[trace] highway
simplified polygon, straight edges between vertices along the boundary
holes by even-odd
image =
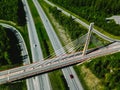
[[[42,20],[47,33],[49,38],[51,42],[56,55],[56,56],[60,56],[61,54],[65,54],[65,51],[62,46],[53,28],[49,20],[45,14],[43,10],[38,1],[39,0],[33,0],[33,2],[38,12],[40,17],[41,17],[41,21]],[[70,90],[83,90],[82,85],[81,85],[79,80],[73,68],[74,67],[69,67],[62,69],[63,74],[67,82],[68,86]],[[71,75],[75,76],[74,77],[72,80],[70,76]]]
[[[35,75],[46,73],[47,73],[54,70],[66,67],[67,66],[69,66],[75,64],[82,63],[86,61],[91,59],[92,58],[96,58],[102,56],[109,55],[107,54],[112,54],[118,52],[120,52],[120,42],[115,42],[107,46],[100,48],[89,53],[85,55],[84,56],[79,53],[81,52],[79,52],[72,54],[68,54],[58,57],[51,59],[45,60],[41,62],[37,62],[32,64],[26,65],[19,67],[3,71],[0,72],[0,84],[2,84],[17,80],[29,77]]]
[[[40,53],[39,49],[40,50],[38,46],[39,46],[39,45],[38,41],[36,44],[36,39],[35,37],[33,41],[33,39],[30,41],[32,41],[31,48],[32,46],[31,50],[33,47],[32,53],[34,53],[33,58],[34,56],[33,60],[34,59],[36,63],[28,65],[27,65],[20,67],[4,71],[1,71],[0,74],[0,84],[2,84],[8,82],[9,82],[20,79],[31,76],[35,75],[39,73],[40,74],[47,75],[42,73],[46,73],[46,72],[61,68],[74,64],[81,63],[88,59],[97,57],[102,56],[106,54],[112,54],[110,53],[120,52],[120,43],[118,42],[113,43],[115,44],[110,45],[105,48],[98,50],[94,52],[89,53],[88,55],[82,56],[78,55],[78,52],[76,56],[76,53],[74,54],[62,56],[58,58],[51,59],[47,61],[43,61],[39,62],[39,60],[43,60],[43,58],[39,58],[38,52],[39,50],[39,54]],[[40,89],[39,85],[40,83],[38,82],[36,85],[36,81],[38,81],[40,80],[36,79],[32,78],[33,79],[29,79],[33,82],[34,82],[34,87],[35,85],[34,89],[30,89],[32,90],[36,90],[35,89],[37,90]],[[27,17],[27,23],[29,30],[31,29],[31,31],[35,29],[32,26],[35,24],[31,23],[30,17]],[[112,42],[113,40],[114,42],[114,39],[112,39],[108,37],[105,36],[105,37],[100,34],[99,35],[103,37],[105,38],[103,39],[105,39]],[[60,56],[61,52],[65,54],[66,53],[62,50],[59,52],[56,51],[56,56],[58,52],[58,56],[59,54]],[[49,81],[45,80],[42,79],[41,81],[47,81],[49,86]],[[32,38],[35,35],[30,35],[30,32],[29,33],[29,34]],[[32,88],[33,88],[33,86],[29,86]],[[70,72],[72,71],[69,71],[70,69],[67,71]],[[42,90],[47,90],[45,89],[41,88],[43,89]],[[73,79],[70,80],[74,81]],[[42,85],[45,87],[47,86]],[[116,40],[116,41],[120,41],[118,40]],[[42,54],[41,57],[43,57]],[[98,33],[100,32],[95,32]],[[38,50],[33,50],[36,49]],[[49,22],[48,20],[47,22]],[[32,31],[31,33],[33,33]],[[36,37],[38,35],[35,36]],[[54,41],[53,39],[52,41]]]
[[[45,2],[52,6],[54,6],[58,8],[56,9],[63,11],[61,12],[68,16],[73,16],[71,17],[75,19],[74,20],[82,25],[88,29],[89,27],[90,26],[78,18],[71,14],[67,12],[61,8],[47,0],[44,0]],[[120,40],[111,38],[103,34],[96,29],[93,29],[93,33],[97,34],[97,35],[106,40],[111,42],[116,41],[120,41]]]
[[[29,6],[27,2],[27,0],[24,0],[23,2],[26,14],[27,24],[29,37],[31,49],[32,54],[32,58],[33,62],[37,62],[40,61],[40,63],[43,59],[43,56],[40,44],[38,38],[34,22],[32,16]],[[33,77],[33,84],[35,86],[30,89],[32,90],[51,90],[50,82],[47,74],[44,74],[39,76]]]

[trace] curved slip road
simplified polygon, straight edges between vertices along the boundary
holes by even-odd
[[[23,57],[26,56],[27,56],[27,57],[23,59],[23,63],[24,65],[29,64],[30,64],[30,61],[28,53],[24,40],[22,36],[17,29],[10,25],[4,23],[0,23],[0,25],[1,25],[6,28],[10,28],[9,29],[13,31],[11,32],[14,32],[19,41],[19,44],[22,50],[21,53]],[[27,87],[28,90],[32,90],[29,88],[33,88],[33,85],[32,78],[28,79],[26,79]]]

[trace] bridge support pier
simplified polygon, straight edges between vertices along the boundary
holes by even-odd
[[[87,51],[88,47],[90,40],[91,34],[93,29],[94,23],[90,23],[89,29],[86,40],[85,44],[82,55],[84,56],[86,53],[86,49]]]

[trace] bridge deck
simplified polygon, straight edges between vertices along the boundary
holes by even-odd
[[[120,52],[120,44],[119,42],[115,42],[107,46],[101,48],[97,50],[91,52],[86,55],[83,56],[79,54],[82,54],[79,52],[72,54],[67,55],[67,54],[61,57],[58,57],[51,59],[46,60],[41,62],[37,62],[32,64],[27,65],[15,68],[3,71],[0,72],[0,84],[4,84],[5,83],[10,82],[21,79],[31,77],[36,75],[45,73],[58,69],[66,67],[74,64],[81,63],[92,58],[94,58],[110,54],[118,52]]]

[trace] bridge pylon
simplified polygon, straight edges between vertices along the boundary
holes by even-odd
[[[90,40],[91,34],[93,29],[94,23],[90,23],[90,24],[87,36],[86,40],[83,51],[82,55],[84,56],[86,53],[86,49],[87,51]]]

